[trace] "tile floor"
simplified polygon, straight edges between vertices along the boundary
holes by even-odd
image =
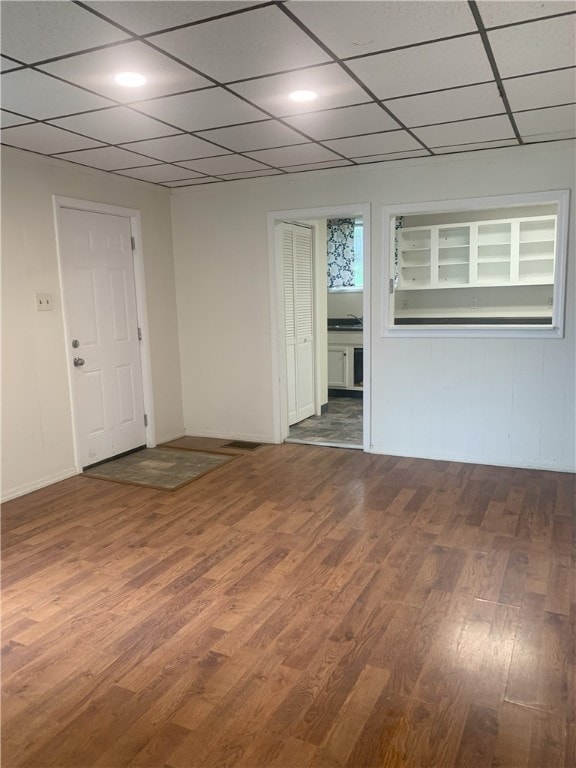
[[[307,443],[358,448],[363,448],[363,402],[361,398],[339,397],[329,397],[328,410],[324,415],[310,417],[290,427],[289,436],[285,442]]]

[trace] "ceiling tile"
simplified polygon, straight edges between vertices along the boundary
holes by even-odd
[[[305,144],[289,147],[270,149],[247,153],[253,158],[277,167],[308,163],[313,163],[340,159],[327,149],[315,144]]]
[[[559,13],[563,13],[576,10],[576,0],[515,0],[511,2],[507,0],[476,0],[483,22],[486,27],[508,24],[531,20]]]
[[[49,76],[30,69],[24,69],[13,72],[9,72],[2,75],[2,104],[4,108],[40,119],[47,119],[62,115],[102,108],[113,104],[108,100],[94,95]]]
[[[225,154],[226,150],[186,134],[176,136],[126,144],[124,147],[167,162],[193,159]]]
[[[71,133],[52,126],[39,123],[26,125],[2,130],[2,142],[10,145],[44,154],[49,154],[100,146],[97,142]]]
[[[261,122],[242,125],[208,131],[201,134],[205,138],[210,139],[235,151],[241,152],[301,143],[305,143],[309,140],[289,128],[274,120],[267,120]]]
[[[417,43],[429,40],[475,31],[476,27],[467,3],[450,3],[427,0],[414,0],[408,3],[404,0],[381,2],[363,2],[361,14],[357,2],[338,2],[337,12],[327,12],[327,2],[310,0],[306,2],[289,3],[288,7],[340,58]]]
[[[377,155],[366,155],[368,156],[354,158],[355,162],[361,164],[366,164],[380,162],[387,162],[393,160],[414,158],[421,157],[428,157],[429,153],[424,149],[422,148],[418,150],[414,150],[398,152],[394,152]]]
[[[515,138],[509,118],[505,116],[498,116],[437,125],[414,129],[414,134],[420,138],[426,145],[432,148],[448,145],[497,140]]]
[[[500,140],[485,142],[469,143],[443,146],[434,149],[435,154],[439,155],[484,150],[495,149],[504,147],[519,146],[517,141],[514,139],[509,139],[505,140]]]
[[[387,106],[409,127],[496,114],[506,112],[495,83],[489,83],[482,85],[469,86],[451,90],[386,101]]]
[[[570,103],[576,101],[576,68],[564,69],[541,74],[505,80],[503,84],[513,111]]]
[[[4,56],[0,56],[1,67],[1,71],[7,71],[21,66],[20,64],[7,58]]]
[[[125,107],[113,107],[115,108],[51,121],[55,124],[108,143],[123,143],[140,139],[153,138],[177,133],[177,130]]]
[[[489,31],[488,36],[501,77],[508,77],[539,72],[556,68],[576,66],[576,15],[573,16],[556,18]]]
[[[286,166],[282,169],[289,173],[293,173],[316,170],[320,170],[347,166],[348,167],[354,165],[349,160],[337,159],[333,161],[314,163],[310,163],[290,166]]]
[[[356,137],[346,138],[325,142],[325,145],[347,157],[358,157],[366,155],[383,154],[391,152],[416,149],[420,149],[421,145],[416,141],[406,132],[402,130],[395,131]]]
[[[372,90],[378,98],[383,99],[492,80],[492,72],[479,35],[450,40],[368,57],[348,62],[351,68]]]
[[[217,182],[221,180],[210,176],[196,179],[163,182],[164,186],[172,188],[193,186],[197,186]]]
[[[222,83],[316,64],[329,60],[329,56],[275,6],[259,8],[249,13],[239,14],[213,21],[209,24],[194,26],[153,37],[154,44],[178,57],[201,71],[206,71]],[[215,56],[214,51],[226,51],[225,55]]]
[[[262,169],[264,170],[240,173],[228,174],[222,174],[222,177],[227,180],[251,178],[258,178],[268,176],[274,176],[283,175],[282,171],[275,169]]]
[[[576,105],[555,107],[532,111],[516,113],[515,117],[518,128],[523,139],[528,142],[555,139],[576,138]]]
[[[192,169],[206,174],[219,176],[223,174],[228,174],[251,171],[264,170],[266,167],[255,161],[239,155],[227,155],[225,156],[201,159],[182,163],[180,164]]]
[[[124,169],[142,166],[153,165],[156,161],[123,149],[114,147],[103,147],[95,149],[70,152],[59,154],[60,159],[86,165],[104,170],[115,170]]]
[[[71,2],[56,2],[52,0],[36,1],[5,0],[1,6],[2,25],[1,42],[3,53],[28,63],[32,63],[84,49],[115,42],[127,38],[127,34]]]
[[[373,132],[398,129],[398,123],[394,120],[377,104],[367,104],[287,117],[286,121],[318,141]]]
[[[366,102],[367,94],[338,64],[333,64],[242,82],[230,86],[231,89],[277,116],[284,116],[303,113],[330,108]],[[289,100],[288,95],[294,90],[312,90],[318,93],[318,98],[313,102],[299,103]]]
[[[219,127],[225,125],[262,120],[263,115],[260,111],[252,107],[234,95],[218,88],[138,103],[135,108],[144,113],[161,118],[187,131],[196,131]]]
[[[167,0],[160,2],[150,2],[150,0],[91,0],[87,4],[114,21],[120,24],[138,35],[143,35],[182,24],[196,22],[219,15],[232,12],[246,7],[246,2],[230,2],[223,0],[206,2],[201,0],[190,2]],[[254,5],[259,0],[255,0],[249,4]]]
[[[518,145],[467,1],[423,0],[266,2],[253,0],[90,0],[80,3],[61,0],[4,0],[1,4],[3,42],[2,138],[8,144],[171,188],[184,186],[427,156],[420,140],[440,154]],[[524,140],[529,143],[574,136],[574,109],[560,106],[576,100],[576,11],[576,0],[478,0],[505,90]],[[143,72],[150,79],[143,89],[120,89],[111,78],[118,70]],[[314,89],[319,97],[312,103],[294,103],[287,98],[291,90]],[[314,34],[337,55],[346,59],[353,76],[314,40]],[[109,14],[110,23],[96,14]],[[223,79],[229,87],[213,85]]]
[[[49,72],[103,95],[124,103],[209,86],[211,82],[141,42],[132,42],[68,58],[41,66],[42,70]],[[145,85],[135,88],[123,87],[114,81],[115,75],[121,72],[138,72],[147,78]]]
[[[6,111],[2,110],[0,118],[1,120],[1,127],[4,128],[25,124],[31,122],[29,119],[20,116]]]
[[[117,171],[118,174],[140,179],[141,180],[155,182],[161,182],[192,178],[197,178],[199,174],[167,164],[163,164],[121,171]]]

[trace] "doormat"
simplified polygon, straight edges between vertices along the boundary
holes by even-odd
[[[115,459],[83,472],[84,476],[97,479],[164,490],[176,490],[233,460],[238,457],[227,455],[172,449],[150,448]]]

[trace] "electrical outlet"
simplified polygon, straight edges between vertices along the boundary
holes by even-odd
[[[472,298],[470,303],[470,307],[471,309],[475,309],[478,308],[478,301],[476,298]]]
[[[53,311],[53,298],[51,293],[35,293],[36,301],[36,311]]]

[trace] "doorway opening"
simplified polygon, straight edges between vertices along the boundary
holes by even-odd
[[[289,435],[284,442],[321,445],[335,447],[363,449],[363,397],[354,398],[335,394],[329,394],[326,408],[320,416],[314,415],[290,427]]]
[[[269,233],[271,268],[272,323],[279,331],[273,335],[275,440],[368,450],[370,443],[370,366],[369,343],[370,336],[369,291],[370,205],[363,204],[274,212],[269,214]],[[286,340],[293,322],[290,307],[290,292],[287,288],[284,228],[287,223],[292,226],[308,227],[312,233],[313,253],[312,257],[311,292],[313,306],[312,337],[313,413],[301,419],[294,419],[291,364],[292,357],[287,352]],[[338,220],[355,224],[356,251],[361,253],[360,264],[356,269],[356,282],[360,274],[360,284],[330,282],[328,241],[334,239],[328,224]]]

